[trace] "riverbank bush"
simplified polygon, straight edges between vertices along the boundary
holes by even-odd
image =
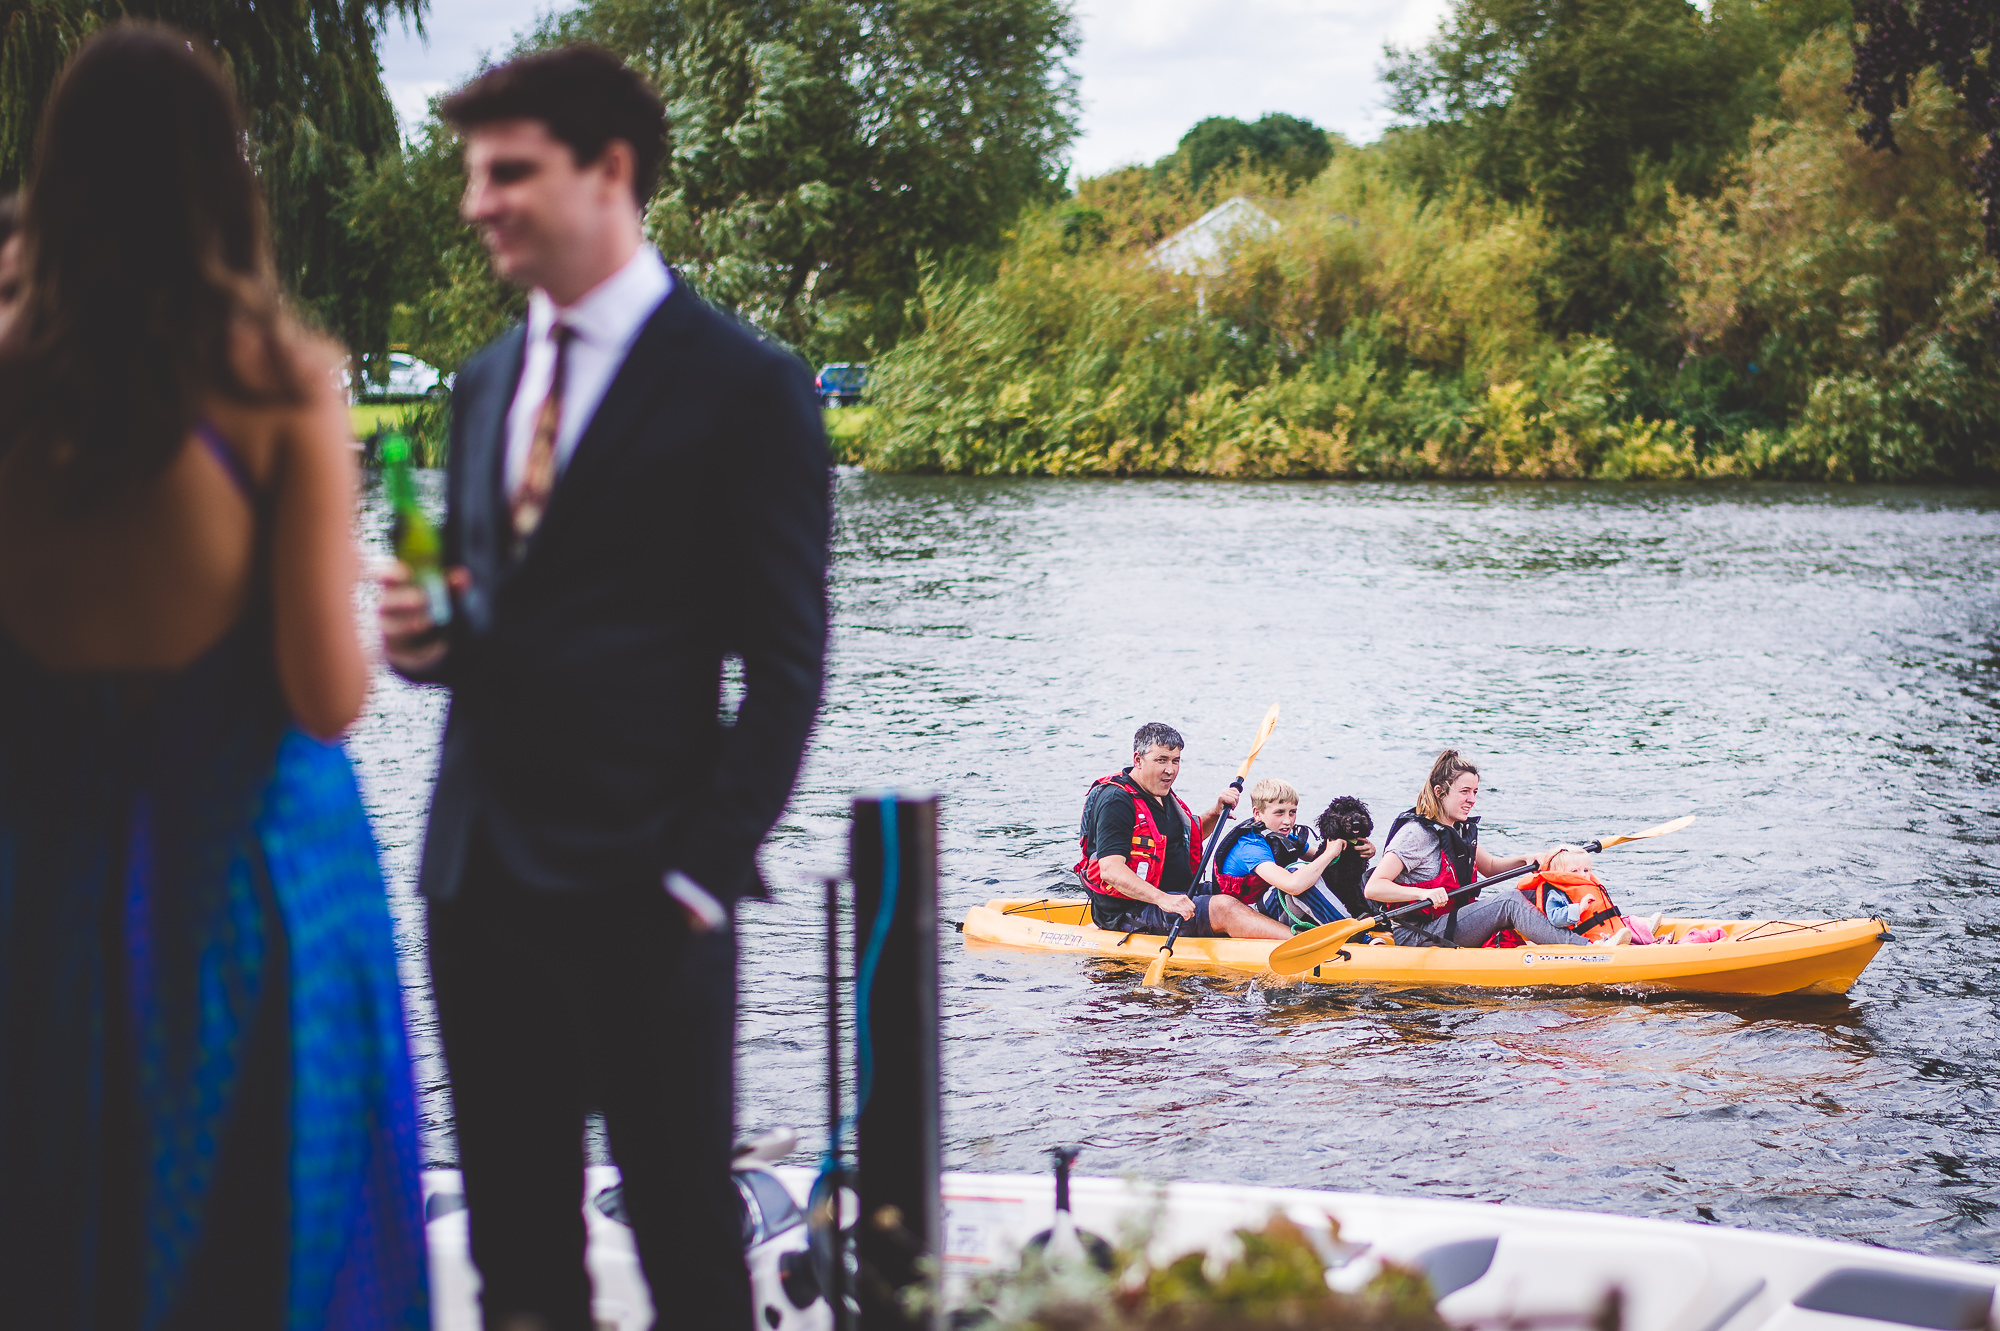
[[[1075,202],[1028,219],[994,282],[940,282],[926,292],[926,329],[877,364],[872,429],[847,444],[848,459],[891,470],[1250,476],[1569,476],[1690,474],[1700,467],[1683,430],[1626,413],[1623,354],[1605,338],[1556,339],[1539,328],[1533,280],[1554,240],[1535,212],[1459,196],[1425,205],[1368,154],[1350,150],[1292,198],[1260,198],[1284,229],[1239,245],[1226,274],[1206,280],[1161,273],[1146,266],[1144,240],[1201,201],[1165,207],[1153,191],[1084,186]],[[1088,215],[1096,231],[1079,243],[1075,218]]]
[[[1996,267],[1980,248],[1979,213],[1964,184],[1972,130],[1935,85],[1921,83],[1898,124],[1899,156],[1861,145],[1843,93],[1850,48],[1835,32],[1793,46],[1738,154],[1701,175],[1634,165],[1630,207],[1598,234],[1576,218],[1554,220],[1535,194],[1511,201],[1464,172],[1454,183],[1419,134],[1339,151],[1323,174],[1305,184],[1238,171],[1203,186],[1137,168],[1082,183],[1074,197],[1023,216],[990,280],[933,272],[921,291],[920,330],[876,363],[869,428],[837,443],[843,460],[895,471],[1139,475],[1673,479],[1771,477],[1869,481],[1990,478],[2000,474],[2000,383],[1993,355]],[[1255,200],[1282,228],[1240,240],[1220,276],[1179,276],[1147,266],[1150,247],[1234,193]],[[1633,280],[1617,311],[1579,323],[1574,278],[1582,251],[1656,275]]]

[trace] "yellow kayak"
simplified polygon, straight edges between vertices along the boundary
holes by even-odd
[[[1678,936],[1692,928],[1722,927],[1728,936],[1714,943],[1616,947],[1530,946],[1519,948],[1444,948],[1352,943],[1297,981],[1397,986],[1566,987],[1619,987],[1737,995],[1838,994],[1848,991],[1890,934],[1881,918],[1811,921],[1670,919],[1662,922],[1661,936]],[[967,944],[986,944],[1038,951],[1078,953],[1149,963],[1165,940],[1157,935],[1115,933],[1092,926],[1087,901],[1001,899],[970,910],[962,928]],[[1263,972],[1276,941],[1183,937],[1175,943],[1174,966]]]

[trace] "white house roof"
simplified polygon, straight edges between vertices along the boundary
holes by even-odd
[[[1214,277],[1226,270],[1229,250],[1245,239],[1269,234],[1282,228],[1280,223],[1244,196],[1234,196],[1155,246],[1147,261],[1151,267],[1175,274]]]

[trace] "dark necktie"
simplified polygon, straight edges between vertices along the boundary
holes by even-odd
[[[536,530],[548,507],[556,479],[556,442],[561,419],[566,373],[567,348],[575,333],[568,326],[558,323],[549,332],[556,351],[549,391],[536,416],[533,432],[519,483],[511,499],[512,524],[517,541],[525,542]]]

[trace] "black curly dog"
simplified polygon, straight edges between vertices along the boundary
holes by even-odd
[[[1322,883],[1356,919],[1366,917],[1373,911],[1364,894],[1367,865],[1356,845],[1373,831],[1373,821],[1367,806],[1356,797],[1343,796],[1334,798],[1317,820],[1317,828],[1324,842],[1339,839],[1347,842],[1347,847],[1322,874]]]

